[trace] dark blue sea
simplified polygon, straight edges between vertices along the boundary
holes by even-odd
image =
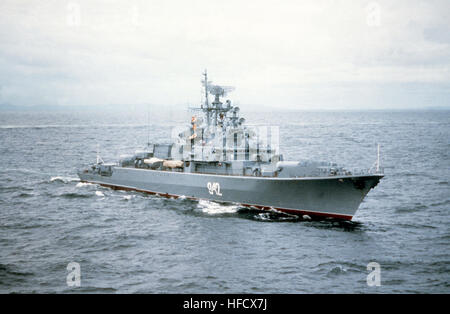
[[[324,221],[302,221],[293,216],[247,210],[234,205],[226,206],[210,202],[168,199],[139,193],[118,191],[79,182],[76,170],[95,161],[98,144],[104,161],[116,161],[120,154],[130,153],[145,146],[149,137],[152,142],[163,141],[170,136],[171,128],[188,120],[190,116],[178,112],[148,113],[56,112],[0,112],[0,293],[450,293],[450,111],[283,112],[243,113],[249,123],[280,125],[280,146],[286,159],[305,159],[331,161],[352,168],[369,168],[376,160],[377,143],[381,145],[381,165],[385,171],[385,177],[363,202],[352,222]],[[80,264],[80,287],[67,286],[67,266],[71,261]],[[380,265],[380,286],[369,286],[367,265],[373,261]]]

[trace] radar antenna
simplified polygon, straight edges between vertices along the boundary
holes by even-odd
[[[231,86],[226,86],[215,85],[211,85],[208,89],[209,93],[215,96],[215,98],[214,103],[218,103],[220,102],[219,97],[223,97],[225,96],[230,92],[234,91],[235,89],[235,87]]]
[[[205,100],[204,105],[205,103],[205,109],[209,109],[208,93],[209,87],[212,82],[207,80],[207,71],[205,68],[205,71],[203,73],[204,78],[201,82],[203,85],[205,89],[204,91],[205,95]]]
[[[220,97],[224,97],[230,92],[234,91],[235,89],[234,87],[230,86],[212,85],[212,81],[208,81],[207,73],[207,69],[202,73],[204,77],[201,82],[203,84],[205,96],[204,104],[201,105],[201,108],[205,113],[207,120],[207,125],[209,126],[212,118],[214,122],[214,126],[218,125],[217,124],[218,115],[227,112],[232,109],[231,102],[227,99],[227,105],[224,109],[222,106],[222,102],[220,101]],[[209,93],[215,97],[213,102],[209,105]]]

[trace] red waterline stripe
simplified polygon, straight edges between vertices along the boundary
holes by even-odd
[[[297,215],[299,214],[304,215],[325,217],[329,217],[337,219],[351,220],[352,216],[336,214],[307,211],[294,209],[289,209],[273,207],[257,205],[247,204],[239,204],[245,207],[252,207],[263,210],[269,210],[274,209],[281,212]],[[134,191],[141,192],[149,194],[156,195],[168,198],[172,198],[177,199],[181,196],[167,193],[162,193],[139,189],[105,184],[98,183],[99,185],[117,190]],[[186,196],[186,199],[193,200],[199,200],[199,198],[191,197]],[[83,182],[88,182],[86,181],[80,181]]]

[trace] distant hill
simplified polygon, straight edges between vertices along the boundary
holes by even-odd
[[[69,106],[65,107],[67,106],[49,105],[45,105],[25,106],[21,106],[6,104],[0,104],[0,111],[26,112],[45,111],[67,111],[80,110],[80,108]]]
[[[22,111],[21,107],[5,104],[0,104],[0,111]]]
[[[0,104],[0,112],[68,112],[91,111],[110,111],[129,111],[142,110],[147,111],[149,105],[129,105],[125,104],[121,105],[103,105],[89,106],[51,105],[39,105],[25,106],[5,104]]]

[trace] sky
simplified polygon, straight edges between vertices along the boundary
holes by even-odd
[[[0,104],[19,106],[106,106],[123,108],[150,105],[175,108],[199,104],[201,99],[201,73],[206,68],[213,83],[235,86],[236,90],[228,96],[242,107],[288,110],[355,109],[389,109],[450,108],[450,0],[389,0],[367,1],[345,0],[286,1],[252,0],[149,1],[127,0],[108,1],[82,0],[63,1],[1,0],[0,5]]]

